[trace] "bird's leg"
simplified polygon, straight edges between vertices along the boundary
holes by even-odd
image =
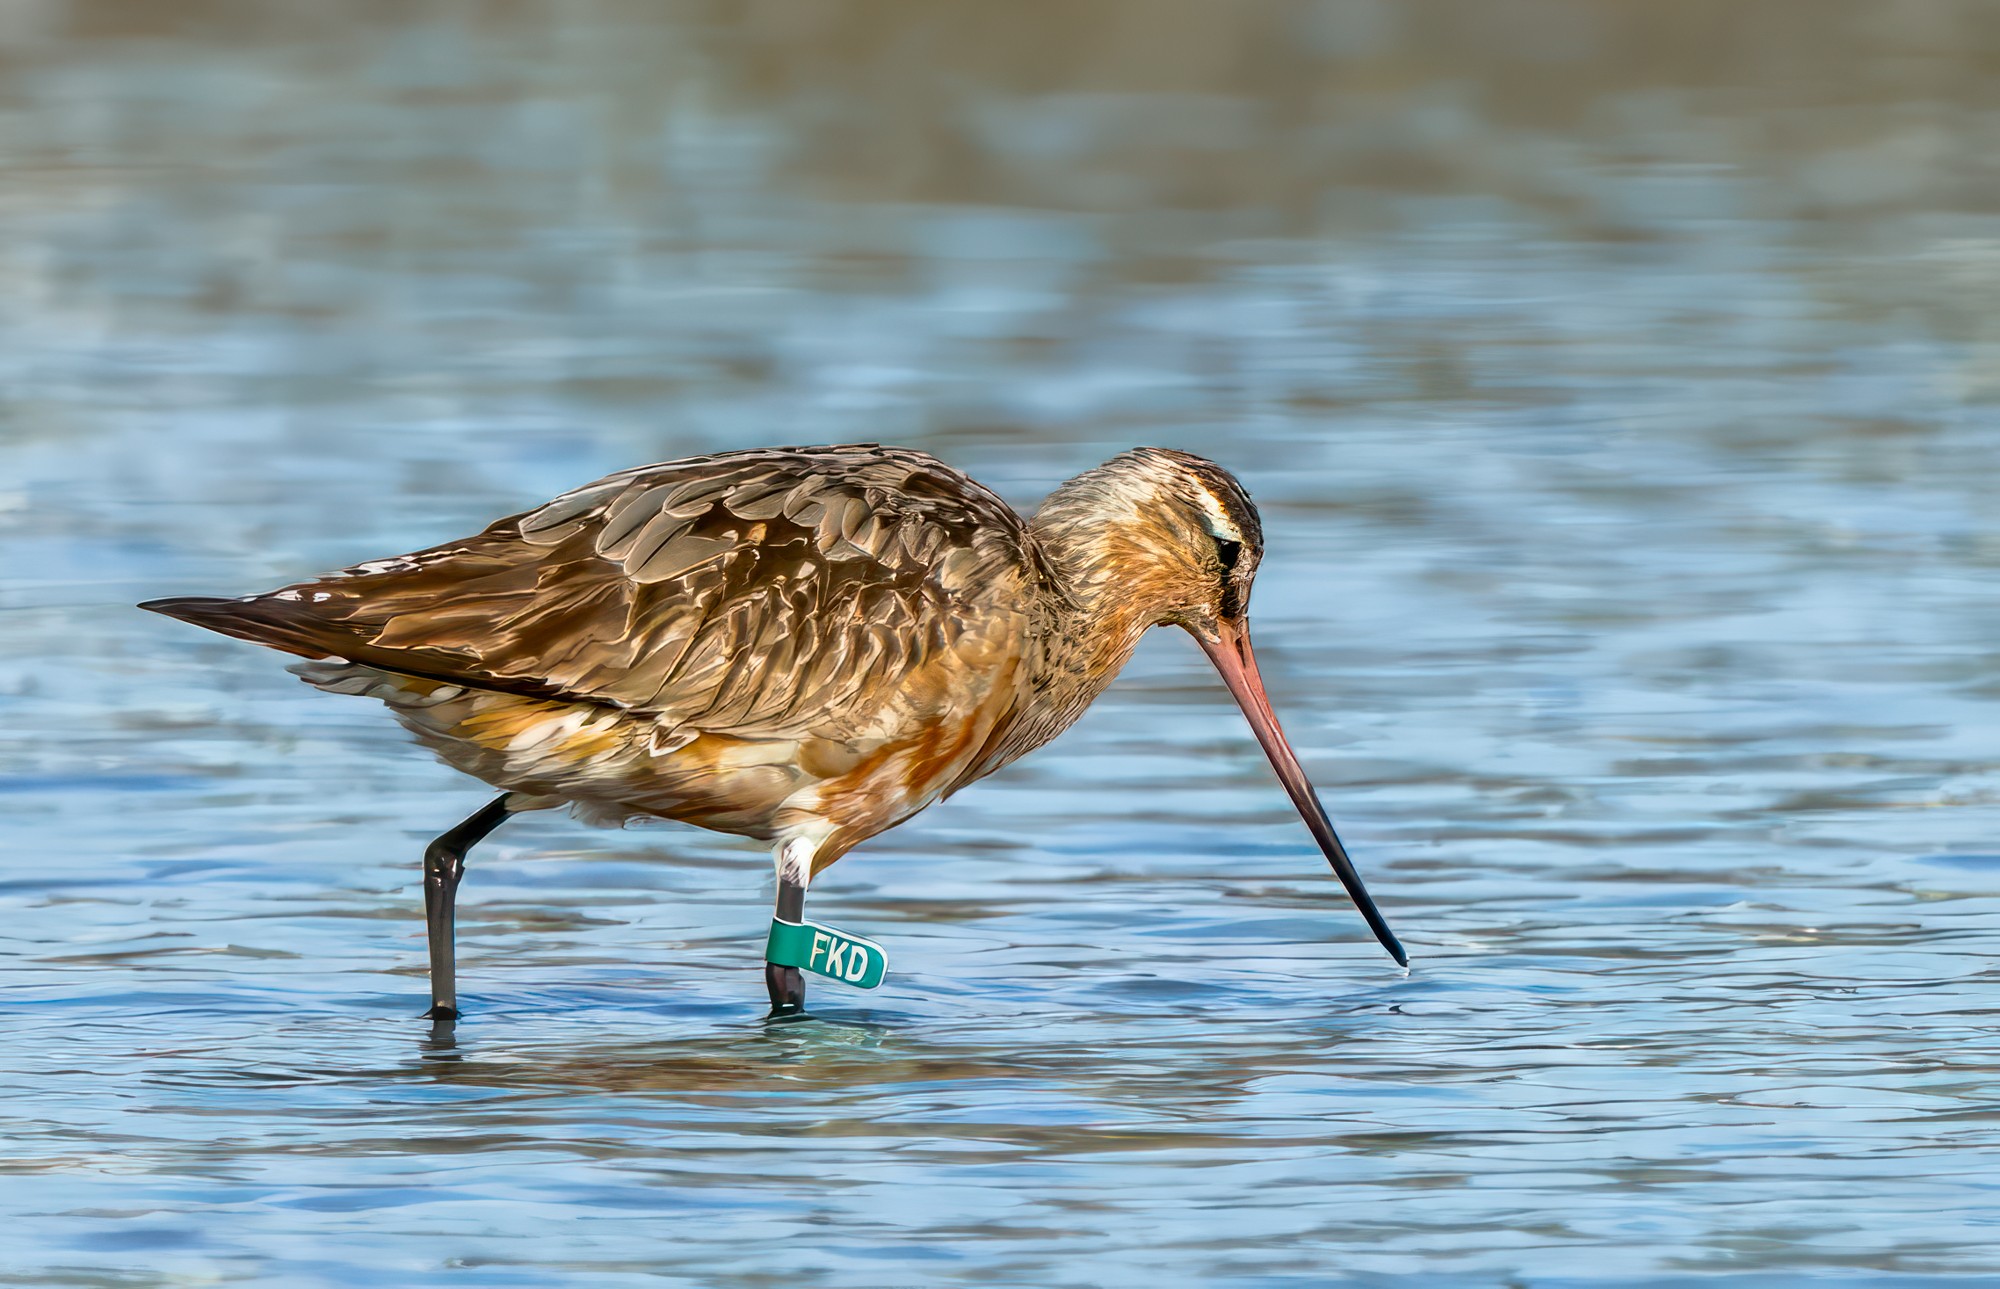
[[[777,875],[776,918],[797,923],[803,920],[803,901],[811,876],[813,846],[803,838],[791,838],[780,844],[774,856]],[[803,1014],[805,1001],[805,988],[802,970],[793,966],[784,966],[766,961],[765,978],[771,1006],[770,1017],[775,1018]]]
[[[469,849],[499,826],[509,816],[509,794],[503,794],[429,844],[424,854],[424,889],[429,951],[432,1005],[425,1017],[448,1022],[457,1018],[454,945],[456,891],[464,869],[464,858]]]

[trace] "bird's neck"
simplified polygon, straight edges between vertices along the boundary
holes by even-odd
[[[1155,560],[1143,540],[1143,526],[1134,524],[1127,500],[1094,471],[1062,486],[1043,503],[1029,523],[1046,561],[1056,590],[1033,661],[1041,742],[1064,730],[1108,687],[1129,660],[1145,632],[1160,620],[1164,598],[1155,588]]]

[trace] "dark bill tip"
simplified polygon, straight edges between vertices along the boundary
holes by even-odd
[[[1247,625],[1239,619],[1216,624],[1214,640],[1198,629],[1194,634],[1231,691],[1291,799],[1350,898],[1379,942],[1399,965],[1408,967],[1408,956],[1375,903],[1346,852],[1323,805],[1284,734],[1266,694],[1250,644]]]

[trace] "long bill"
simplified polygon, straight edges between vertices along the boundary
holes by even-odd
[[[1358,910],[1380,943],[1400,965],[1408,965],[1407,955],[1366,889],[1336,833],[1322,803],[1285,736],[1268,699],[1251,647],[1247,624],[1239,620],[1217,623],[1218,639],[1210,642],[1202,632],[1193,632],[1221,676],[1249,722],[1286,791]]]

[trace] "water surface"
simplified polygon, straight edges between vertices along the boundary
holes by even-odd
[[[925,4],[364,7],[21,3],[0,12],[0,1008],[0,1283],[1063,1285],[1646,1282],[2000,1277],[2000,994],[1991,961],[2000,917],[2000,101],[2000,30],[1980,3]],[[893,974],[873,995],[814,981],[815,1023],[762,1024],[758,960],[772,879],[757,847],[684,828],[598,832],[547,814],[516,820],[475,853],[459,913],[465,1021],[448,1040],[423,1025],[422,843],[483,801],[481,788],[426,760],[374,706],[306,690],[270,654],[131,610],[147,595],[242,592],[456,536],[616,467],[727,447],[860,439],[929,448],[1021,503],[1134,442],[1201,450],[1237,469],[1262,504],[1271,548],[1253,608],[1275,701],[1414,963],[1395,970],[1351,913],[1199,652],[1163,632],[1075,732],[851,856],[814,887],[811,912],[887,945]]]

